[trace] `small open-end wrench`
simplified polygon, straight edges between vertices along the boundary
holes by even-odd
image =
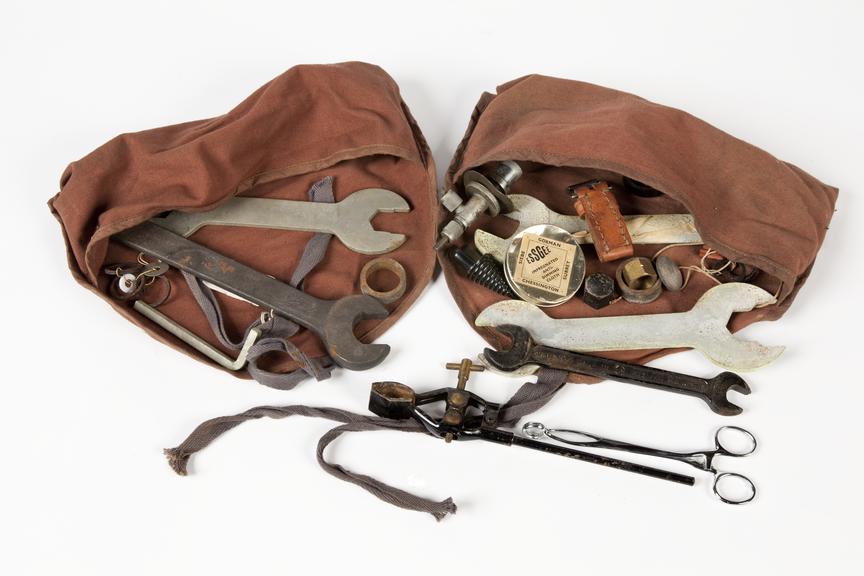
[[[297,201],[280,199],[240,197],[231,198],[212,210],[201,212],[172,212],[163,218],[153,218],[153,222],[186,238],[203,226],[218,225],[324,232],[335,234],[346,247],[361,254],[374,255],[390,252],[405,242],[405,235],[376,230],[372,226],[371,221],[379,212],[392,213],[404,213],[410,210],[407,201],[394,191],[378,188],[357,190],[338,203]]]
[[[524,301],[509,300],[498,302],[487,307],[475,319],[475,326],[517,325],[526,329],[536,343],[566,350],[581,352],[675,348],[694,348],[701,352],[714,363],[729,370],[740,371],[753,370],[770,363],[784,351],[783,346],[765,346],[756,342],[736,338],[727,327],[732,314],[751,310],[757,306],[772,304],[777,300],[766,291],[754,285],[742,283],[728,283],[713,287],[704,293],[688,312],[629,316],[555,319],[548,316],[539,308]]]
[[[659,389],[665,391],[699,397],[717,414],[731,416],[740,414],[743,409],[728,400],[727,393],[730,389],[746,395],[750,393],[750,388],[739,375],[729,372],[723,372],[713,378],[707,379],[659,369],[534,344],[527,330],[516,325],[502,325],[495,328],[512,339],[511,348],[498,351],[486,348],[483,354],[485,360],[498,370],[513,371],[527,364],[536,364],[550,368]]]
[[[319,299],[247,266],[150,222],[143,223],[114,237],[127,246],[154,257],[241,297],[265,309],[270,310],[296,322],[317,334],[335,363],[349,370],[364,370],[376,366],[388,355],[390,348],[384,344],[363,344],[354,334],[354,327],[360,320],[386,318],[389,312],[377,299],[364,295],[353,295],[332,301]]]
[[[576,240],[581,243],[593,243],[585,219],[577,215],[560,214],[550,209],[541,201],[529,195],[511,194],[509,198],[513,204],[513,210],[502,215],[517,222],[518,227],[509,238],[501,238],[483,230],[476,230],[474,234],[475,245],[481,254],[489,254],[499,261],[503,261],[508,246],[515,235],[528,227],[539,224],[548,224],[556,226],[576,235]],[[699,244],[702,240],[695,226],[693,216],[689,214],[658,214],[654,215],[625,215],[624,219],[629,233],[634,244],[670,244],[674,243]]]

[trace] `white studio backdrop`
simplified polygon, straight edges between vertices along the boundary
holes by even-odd
[[[861,204],[857,194],[863,153],[861,2],[260,2],[7,2],[0,6],[0,166],[4,181],[2,316],[4,361],[0,431],[5,455],[0,466],[0,574],[81,574],[497,573],[516,574],[860,574],[861,497],[860,414],[864,393],[856,360],[861,339]],[[726,506],[711,498],[707,474],[692,489],[531,451],[476,442],[447,444],[424,436],[384,432],[349,435],[334,443],[327,456],[349,468],[438,500],[452,496],[460,511],[443,522],[388,506],[360,489],[330,477],[315,464],[315,444],[331,423],[298,418],[252,422],[230,432],[194,460],[189,478],[174,476],[161,455],[205,419],[261,405],[309,404],[365,411],[371,381],[395,379],[423,391],[455,382],[443,363],[478,354],[484,344],[464,321],[440,277],[382,341],[394,346],[390,359],[363,374],[340,371],[332,379],[284,393],[232,378],[154,342],[73,281],[67,270],[60,230],[46,208],[65,166],[117,134],[223,114],[263,83],[295,64],[362,60],[380,65],[394,77],[431,146],[441,175],[482,92],[524,74],[539,73],[594,82],[683,109],[841,188],[837,211],[810,279],[782,321],[749,326],[743,336],[788,348],[775,364],[746,376],[755,393],[739,400],[746,412],[733,420],[714,415],[698,400],[615,383],[568,387],[535,419],[666,448],[707,449],[716,426],[732,423],[751,429],[761,442],[753,457],[719,462],[723,469],[748,474],[759,486],[758,500],[744,507]],[[472,376],[470,388],[491,399],[504,400],[521,382],[486,373]],[[662,359],[654,365],[706,376],[717,371],[700,354],[689,352]]]

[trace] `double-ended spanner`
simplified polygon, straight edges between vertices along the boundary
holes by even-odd
[[[713,287],[703,294],[689,312],[628,316],[563,319],[552,319],[539,308],[526,302],[514,300],[501,301],[486,308],[476,317],[475,326],[488,326],[517,325],[526,329],[535,343],[565,350],[582,352],[676,348],[695,348],[717,365],[733,371],[753,370],[768,364],[778,357],[785,348],[781,346],[765,346],[756,342],[735,338],[727,326],[732,314],[751,310],[758,306],[773,304],[776,300],[771,294],[754,285],[742,283],[728,283]]]
[[[496,351],[489,348],[484,349],[483,357],[492,367],[507,372],[515,370],[528,364],[534,364],[560,370],[654,388],[659,390],[698,397],[704,401],[715,413],[726,416],[739,415],[743,409],[729,401],[726,394],[730,389],[746,395],[750,393],[750,388],[739,375],[729,372],[723,372],[713,378],[707,379],[630,363],[534,344],[527,330],[516,325],[500,325],[496,330],[511,338],[512,343],[509,348]]]
[[[508,197],[513,205],[513,210],[502,215],[519,223],[517,228],[509,238],[501,238],[483,230],[474,230],[474,242],[480,254],[489,254],[499,261],[503,261],[508,247],[514,236],[528,227],[540,224],[549,224],[563,229],[576,235],[576,241],[582,243],[593,243],[585,219],[579,216],[560,214],[548,208],[543,202],[532,196],[511,193]],[[702,240],[695,226],[693,216],[689,214],[658,214],[656,215],[625,215],[624,220],[634,244],[701,244]]]
[[[389,252],[400,246],[406,239],[405,235],[376,230],[372,227],[371,220],[379,213],[404,213],[410,210],[407,201],[394,191],[378,188],[357,190],[339,202],[332,203],[263,198],[235,197],[227,200],[214,209],[203,212],[187,212],[173,211],[164,217],[151,219],[157,224],[186,238],[203,226],[215,225],[323,232],[334,234],[348,249],[362,254],[375,255]]]
[[[261,307],[294,321],[318,335],[335,363],[349,370],[364,370],[378,365],[389,353],[389,346],[384,344],[364,344],[354,335],[354,326],[362,320],[387,318],[389,312],[377,299],[364,295],[352,295],[333,301],[319,299],[258,271],[150,222],[145,222],[114,236],[117,240],[134,249],[156,258],[174,267],[188,272],[207,282],[224,289]]]

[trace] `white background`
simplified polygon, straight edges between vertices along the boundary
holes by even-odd
[[[3,182],[2,266],[3,374],[0,426],[0,574],[129,574],[480,573],[859,574],[862,505],[860,412],[864,398],[860,368],[862,265],[859,184],[862,180],[862,4],[854,2],[405,2],[6,2],[0,7],[0,159]],[[240,381],[184,357],[150,339],[76,284],[66,269],[60,229],[45,207],[65,166],[116,134],[222,114],[262,84],[294,64],[363,60],[381,65],[395,78],[433,149],[440,174],[446,166],[481,92],[518,76],[534,72],[600,83],[689,111],[842,189],[838,208],[812,275],[786,318],[746,329],[746,337],[789,347],[776,364],[747,376],[754,391],[733,423],[753,429],[761,443],[754,457],[719,464],[752,477],[760,487],[758,501],[744,507],[725,506],[711,498],[706,475],[692,489],[525,450],[480,443],[445,444],[427,437],[380,432],[343,437],[328,456],[351,468],[436,499],[453,496],[460,511],[440,524],[427,515],[396,509],[318,469],[314,446],[329,422],[300,419],[248,423],[226,435],[194,460],[190,477],[176,477],[166,465],[161,448],[177,444],[202,420],[264,404],[314,404],[365,411],[370,381],[392,378],[424,390],[454,382],[442,364],[479,352],[483,343],[464,322],[440,277],[383,340],[394,348],[385,364],[365,373],[347,373],[285,393]],[[734,421],[714,415],[697,400],[614,383],[569,387],[536,419],[669,448],[696,449],[710,446],[714,427]],[[519,382],[484,373],[470,381],[475,392],[503,401]],[[709,376],[717,369],[693,351],[659,361],[656,365]]]

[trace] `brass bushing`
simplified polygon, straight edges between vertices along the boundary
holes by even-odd
[[[623,261],[618,267],[616,274],[616,281],[622,296],[627,301],[633,303],[650,303],[658,298],[662,289],[661,283],[650,259],[642,257],[634,257]]]
[[[404,267],[398,262],[392,258],[386,257],[380,257],[369,261],[363,267],[360,274],[360,287],[362,293],[373,297],[385,304],[393,303],[404,295],[407,285],[407,276]],[[370,284],[370,280],[376,273],[381,271],[385,271],[395,275],[397,279],[397,283],[395,287],[389,290],[384,291],[373,288]]]

